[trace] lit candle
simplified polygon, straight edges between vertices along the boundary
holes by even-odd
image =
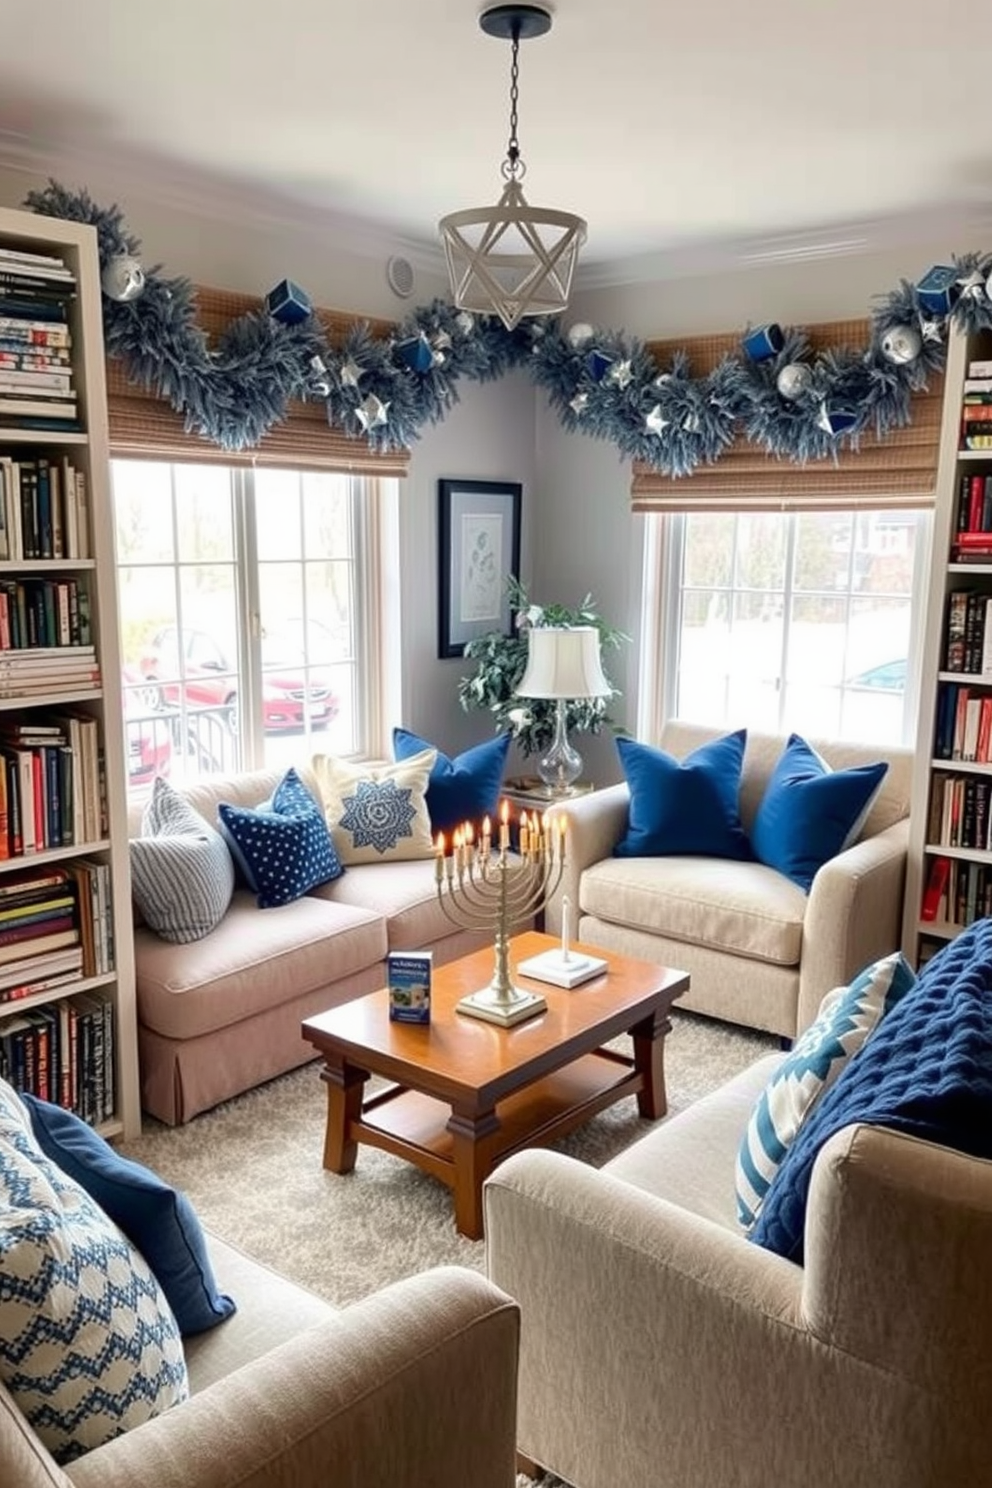
[[[500,823],[499,846],[500,850],[506,850],[509,846],[509,806],[505,798],[501,805],[500,812]]]
[[[557,818],[558,832],[558,856],[560,861],[564,864],[565,856],[565,846],[567,827],[567,820],[566,816],[562,814]]]
[[[465,843],[465,853],[466,865],[471,875],[473,869],[475,857],[474,830],[471,822],[466,822],[464,827]]]
[[[519,840],[519,849],[521,856],[527,857],[529,849],[529,825],[526,811],[522,811],[520,819]]]
[[[491,823],[488,814],[484,818],[482,832],[482,851],[484,860],[488,861],[491,853]]]
[[[456,829],[453,835],[454,853],[453,853],[455,865],[460,872],[463,866],[463,829]]]
[[[435,874],[437,883],[441,885],[444,875],[444,864],[445,842],[443,833],[439,833],[437,838],[436,847],[436,857]]]
[[[568,896],[564,896],[562,902],[561,939],[561,956],[563,961],[569,961],[570,903]]]

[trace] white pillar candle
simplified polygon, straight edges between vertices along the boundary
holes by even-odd
[[[563,961],[569,961],[570,903],[568,896],[564,896],[562,902],[561,941],[561,955]]]

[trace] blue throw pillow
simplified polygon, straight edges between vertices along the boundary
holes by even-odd
[[[772,1183],[749,1239],[796,1262],[802,1260],[806,1206],[813,1165],[822,1145],[840,1129],[857,1122],[892,1128],[981,1158],[992,1158],[992,918],[978,921],[940,951],[921,971],[914,986],[883,1020],[816,1107],[790,1147]]]
[[[829,860],[856,841],[889,766],[885,762],[833,771],[812,747],[797,734],[792,734],[772,773],[757,812],[751,832],[751,845],[758,860],[780,872],[809,893],[815,873]]]
[[[848,986],[837,987],[823,998],[816,1020],[799,1036],[787,1057],[781,1062],[756,1104],[738,1154],[736,1177],[738,1219],[745,1228],[753,1225],[785,1155],[806,1120],[852,1058],[876,1029],[880,1022],[914,985],[916,976],[900,952],[894,952],[863,969]]]
[[[432,833],[449,832],[466,821],[476,822],[488,815],[495,816],[511,738],[507,731],[452,758],[437,750],[436,761],[430,772],[426,798]],[[395,761],[405,760],[435,746],[406,729],[395,727],[393,733],[393,749]]]
[[[218,812],[220,824],[233,856],[250,887],[256,892],[259,908],[276,907],[297,900],[311,888],[339,877],[343,871],[321,807],[302,783],[294,769],[290,768],[269,801],[252,810],[220,802]]]
[[[69,1111],[24,1093],[20,1098],[29,1110],[33,1134],[46,1157],[83,1188],[140,1252],[163,1290],[182,1335],[199,1333],[214,1326],[236,1312],[235,1302],[217,1287],[199,1221],[189,1199],[145,1167],[118,1154],[91,1126]]]
[[[741,730],[705,743],[681,761],[656,748],[624,737],[616,741],[630,796],[626,834],[613,852],[622,857],[680,855],[699,855],[748,861],[752,855],[739,815],[740,782],[747,732]]]

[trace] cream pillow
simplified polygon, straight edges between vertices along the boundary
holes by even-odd
[[[328,826],[341,864],[352,865],[425,858],[433,855],[430,819],[426,803],[427,782],[438,755],[435,749],[427,749],[401,762],[378,765],[351,762],[324,755],[315,755],[312,761]]]

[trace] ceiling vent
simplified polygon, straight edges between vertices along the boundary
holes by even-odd
[[[412,265],[407,259],[397,256],[393,256],[388,259],[386,268],[387,278],[390,287],[397,296],[404,299],[410,297],[414,288],[414,271]]]

